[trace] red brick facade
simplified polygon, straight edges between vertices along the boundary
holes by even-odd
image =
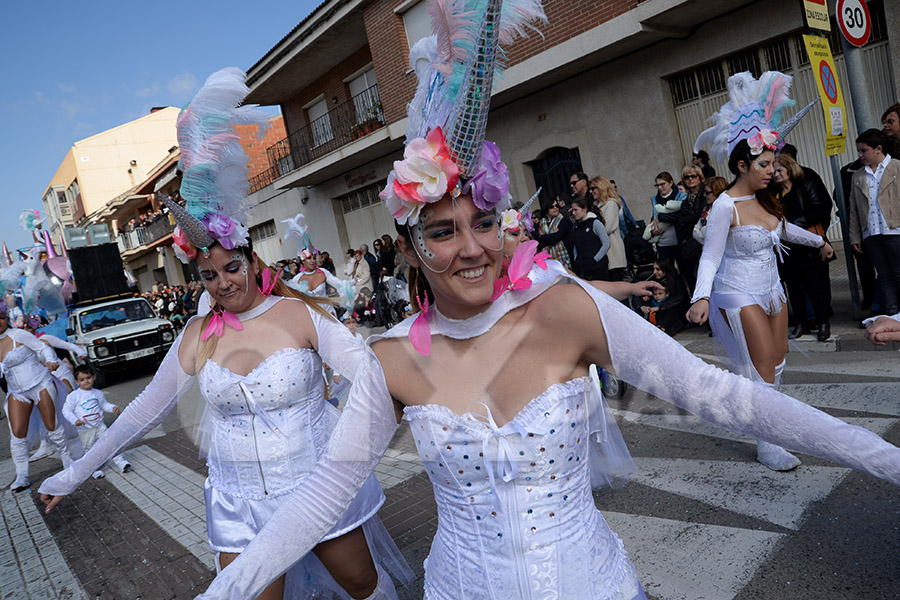
[[[364,19],[387,122],[393,123],[406,117],[406,106],[414,94],[416,85],[415,75],[409,72],[408,57],[409,49],[402,17],[393,11],[405,0],[375,0],[364,6]],[[601,24],[635,8],[642,0],[545,0],[544,6],[549,22],[539,27],[540,33],[531,33],[528,38],[521,39],[508,49],[507,66],[512,66],[594,28]]]
[[[406,117],[406,107],[415,92],[416,80],[408,65],[409,48],[402,16],[393,12],[405,0],[372,0],[362,5],[363,15],[369,45],[361,48],[350,57],[335,66],[327,73],[281,106],[287,131],[293,133],[309,124],[307,111],[303,107],[321,95],[328,99],[330,110],[335,97],[338,104],[350,99],[348,86],[343,80],[372,62],[374,66],[386,120],[390,124]],[[539,27],[540,33],[531,33],[528,38],[521,39],[508,49],[507,66],[512,66],[594,28],[601,24],[633,9],[643,0],[545,0],[544,6],[550,23]]]
[[[280,140],[284,139],[286,134],[283,117],[279,115],[268,120],[271,126],[265,135],[257,139],[257,127],[248,125],[237,125],[236,129],[241,138],[242,144],[248,155],[248,180],[260,174],[267,170],[270,166],[268,160],[266,149]]]

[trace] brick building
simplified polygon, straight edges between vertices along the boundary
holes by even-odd
[[[778,0],[544,0],[549,23],[510,47],[504,76],[495,82],[488,138],[499,144],[511,175],[511,191],[516,199],[526,199],[541,186],[544,200],[565,192],[569,173],[579,170],[612,177],[638,217],[648,217],[654,174],[664,170],[677,174],[690,159],[690,148],[708,116],[724,101],[727,76],[738,71],[784,70],[795,76],[794,96],[801,105],[816,96],[812,71],[799,35],[805,31],[799,2]],[[295,251],[279,245],[280,220],[299,212],[306,213],[316,245],[338,258],[339,249],[370,243],[377,235],[394,232],[392,222],[377,196],[394,161],[401,157],[407,106],[417,82],[407,63],[410,46],[430,31],[425,0],[326,0],[248,70],[249,102],[280,106],[287,135],[267,149],[268,169],[252,179],[254,242],[265,246],[269,261]],[[877,116],[897,99],[900,80],[900,13],[885,9],[885,0],[869,1],[874,35],[862,52]],[[791,135],[804,163],[831,179],[822,149],[822,116],[808,118]],[[836,35],[831,42],[843,82],[846,74]],[[857,135],[851,116],[847,138]],[[850,147],[841,160],[851,159]]]

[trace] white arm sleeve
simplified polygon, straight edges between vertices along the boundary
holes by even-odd
[[[80,357],[86,356],[86,352],[85,348],[62,339],[50,334],[46,334],[41,336],[40,340],[45,342],[54,348],[66,350]]]
[[[708,214],[704,245],[698,268],[697,281],[691,303],[710,296],[714,279],[722,259],[729,232],[733,218],[734,202],[732,198],[723,192],[714,203]]]
[[[196,378],[186,374],[181,367],[178,356],[182,335],[179,335],[164,358],[156,374],[144,390],[131,402],[105,434],[98,440],[87,454],[63,471],[45,480],[40,487],[40,493],[57,496],[70,494],[88,477],[114,456],[134,443],[159,424],[165,418]]]
[[[109,413],[113,413],[116,406],[107,400],[104,393],[100,390],[95,389],[94,391],[98,396],[98,403],[102,411]]]
[[[869,430],[851,425],[768,387],[710,365],[693,355],[677,342],[616,301],[583,282],[577,281],[596,302],[606,334],[613,367],[617,377],[678,406],[720,427],[844,465],[900,485],[900,450]]]
[[[782,235],[783,239],[788,242],[812,247],[819,248],[823,246],[824,240],[822,237],[798,226],[791,223],[785,222],[785,226]]]
[[[316,330],[318,341],[318,352],[324,362],[336,372],[353,381],[365,353],[365,344],[362,337],[351,333],[346,327],[334,319],[325,317],[310,307],[307,307]]]
[[[299,559],[306,554],[332,529],[380,460],[398,426],[393,405],[380,364],[372,351],[365,348],[346,406],[330,439],[325,453],[301,485],[294,490],[237,559],[218,575],[205,593],[197,597],[204,600],[242,600],[255,597]]]
[[[73,407],[76,402],[75,396],[73,396],[74,391],[68,395],[63,406],[61,411],[63,415],[70,423],[74,424],[78,419],[76,415],[74,414]]]

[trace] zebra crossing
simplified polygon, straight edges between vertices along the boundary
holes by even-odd
[[[810,517],[849,477],[852,470],[803,455],[804,464],[790,473],[774,472],[753,461],[756,440],[722,430],[653,398],[636,410],[613,401],[613,410],[634,453],[635,446],[629,434],[665,432],[670,445],[658,456],[635,456],[637,470],[631,483],[679,500],[684,519],[654,517],[652,507],[636,504],[631,511],[606,510],[607,495],[598,495],[598,505],[611,527],[623,540],[649,597],[659,600],[723,600],[789,596],[741,594],[753,577],[763,578],[775,554],[790,553],[792,541]],[[818,374],[841,374],[842,383],[798,383],[782,386],[782,392],[884,436],[893,430],[895,444],[900,430],[895,427],[900,421],[900,361],[896,355],[880,356],[876,363],[871,352],[850,353],[846,360],[829,364],[787,367],[787,381],[815,380]],[[678,457],[677,447],[693,448],[687,455],[697,454],[705,438],[710,446],[724,443],[730,450],[726,456]],[[801,595],[791,597],[860,598],[900,597],[895,587],[860,596],[835,591],[833,596]],[[892,498],[884,508],[896,512],[900,494],[892,488]],[[900,564],[900,545],[893,544],[892,565]],[[746,518],[740,526],[731,525],[738,515]],[[834,570],[853,569],[855,565],[836,565]],[[863,481],[876,482],[874,478],[857,474]],[[893,518],[894,527],[900,526],[900,518]],[[890,380],[857,382],[874,378]],[[654,497],[652,491],[641,497]]]

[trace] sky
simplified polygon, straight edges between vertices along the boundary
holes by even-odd
[[[0,101],[3,119],[0,155],[2,190],[0,237],[11,249],[30,245],[31,235],[19,226],[18,216],[25,208],[43,210],[41,195],[74,142],[148,114],[151,106],[181,106],[193,96],[208,75],[223,67],[234,66],[247,70],[320,4],[321,0],[270,0],[266,2],[237,2],[233,0],[161,0],[151,3],[98,1],[76,3],[52,0],[45,2],[15,2],[4,6],[4,35],[0,36],[0,53],[6,66]]]

